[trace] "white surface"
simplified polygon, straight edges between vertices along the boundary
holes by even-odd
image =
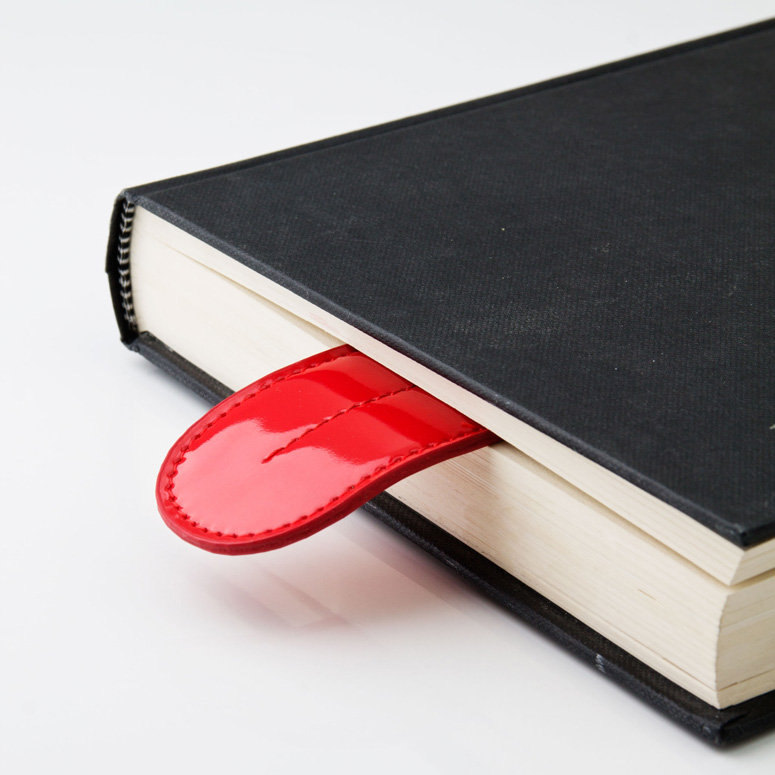
[[[358,513],[309,541],[270,555],[226,559],[185,546],[162,526],[152,497],[156,470],[167,448],[206,406],[118,343],[101,266],[112,198],[120,188],[237,159],[467,99],[775,15],[775,2],[477,2],[308,3],[35,3],[4,10],[0,38],[2,93],[0,209],[5,269],[1,300],[5,412],[2,453],[3,535],[0,545],[0,769],[10,773],[192,772],[527,772],[773,772],[775,733],[725,753],[711,749],[458,582],[451,574],[373,520]]]

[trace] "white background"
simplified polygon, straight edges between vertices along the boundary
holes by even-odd
[[[733,1],[442,2],[138,2],[31,3],[3,8],[0,26],[0,213],[3,403],[0,571],[0,768],[7,773],[65,772],[318,773],[620,772],[773,773],[775,733],[722,753],[702,743],[464,585],[429,558],[360,512],[308,541],[269,555],[237,558],[214,557],[182,543],[161,525],[152,496],[156,472],[167,448],[207,406],[119,344],[102,265],[112,199],[122,187],[235,160],[506,89],[775,15],[775,2]]]

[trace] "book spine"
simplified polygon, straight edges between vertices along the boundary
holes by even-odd
[[[121,341],[129,347],[138,335],[137,323],[134,311],[129,255],[130,251],[131,235],[135,206],[123,192],[115,201],[111,219],[106,260],[106,266],[113,306],[121,337]]]

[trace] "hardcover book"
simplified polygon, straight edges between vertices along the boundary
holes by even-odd
[[[345,342],[496,433],[499,443],[415,473],[366,505],[368,509],[585,659],[700,735],[722,744],[775,726],[775,368],[773,364],[775,267],[775,23],[767,22],[540,84],[281,152],[123,191],[116,202],[106,265],[122,341],[215,402],[264,374]]]

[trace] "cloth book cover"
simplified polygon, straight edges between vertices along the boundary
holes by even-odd
[[[775,385],[773,304],[775,245],[775,23],[765,23],[465,104],[239,163],[127,190],[117,202],[108,254],[108,269],[122,340],[214,401],[229,391],[136,326],[127,306],[132,284],[120,263],[120,216],[127,203],[141,206],[672,506],[737,546],[749,547],[775,537]],[[774,693],[719,711],[679,688],[395,500],[383,494],[368,509],[615,679],[714,743],[738,740],[775,724]]]

